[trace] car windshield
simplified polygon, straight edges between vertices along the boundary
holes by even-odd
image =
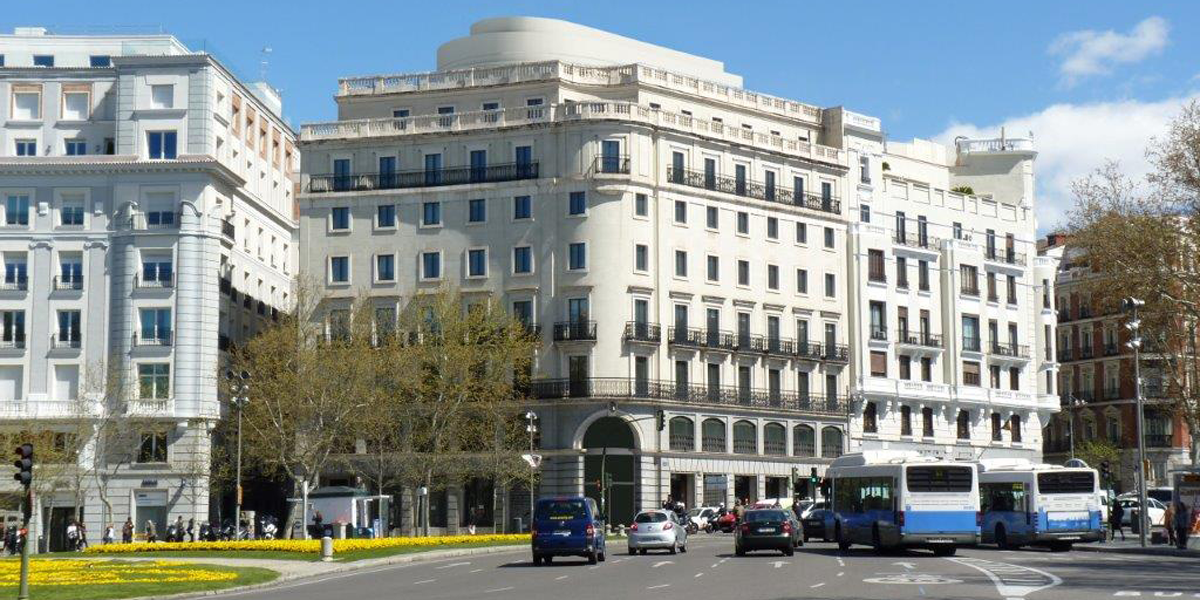
[[[657,512],[649,513],[640,513],[635,518],[635,523],[652,523],[665,522],[669,519],[666,514]]]
[[[699,516],[701,513],[701,509],[692,509],[688,511],[688,516],[692,517]]]
[[[556,521],[562,521],[582,519],[586,519],[586,512],[583,500],[564,500],[562,501],[554,501],[544,502],[539,506],[538,517],[542,519]]]
[[[778,522],[786,520],[784,513],[780,511],[751,511],[746,514],[746,522],[761,523]]]

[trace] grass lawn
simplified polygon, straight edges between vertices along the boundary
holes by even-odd
[[[121,553],[112,557],[165,558],[199,558],[212,557],[225,558],[312,561],[320,560],[319,554],[313,553],[276,551],[214,550],[200,550],[196,551],[166,551]],[[398,555],[443,550],[497,546],[513,546],[528,545],[528,540],[511,542],[472,542],[434,546],[405,546],[351,551],[334,554],[334,561],[347,562]],[[56,553],[48,556],[59,557],[85,557],[92,558],[106,555],[71,553]]]
[[[58,578],[57,585],[36,584],[39,568],[48,561],[36,561],[31,568],[35,583],[30,586],[30,597],[37,600],[103,600],[217,590],[273,581],[279,574],[267,569],[247,567],[230,567],[197,564],[179,565],[162,568],[148,562],[88,559],[87,563],[102,563],[106,566],[83,567],[74,572],[65,572]],[[18,588],[14,579],[5,577],[0,585],[0,600],[16,599]],[[112,579],[99,582],[75,585],[71,578],[76,581],[90,579],[93,573],[111,574]],[[178,581],[188,578],[189,574],[204,573],[224,577],[214,580]],[[173,581],[154,581],[161,578],[177,579]],[[107,565],[119,572],[112,573]],[[14,561],[5,560],[0,563],[9,563]]]

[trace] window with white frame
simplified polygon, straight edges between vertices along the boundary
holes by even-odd
[[[82,156],[87,154],[87,145],[85,140],[77,139],[71,139],[69,140],[64,140],[64,151],[66,156]]]
[[[437,251],[429,251],[421,253],[421,280],[436,280],[441,278],[442,274],[441,253]]]
[[[375,257],[375,271],[376,281],[381,282],[390,282],[395,281],[395,256],[392,254],[380,254]]]
[[[64,91],[62,102],[62,120],[71,121],[86,121],[90,116],[90,93],[86,91]]]
[[[513,262],[512,266],[514,274],[527,274],[532,273],[534,268],[532,250],[531,246],[518,246],[513,248]]]
[[[31,121],[42,119],[41,103],[41,93],[40,88],[21,88],[14,86],[12,98],[12,109],[11,116],[12,120],[21,121]]]
[[[14,141],[15,156],[37,156],[37,142],[35,139],[27,138],[19,138]]]
[[[173,131],[151,131],[147,133],[147,155],[149,159],[164,160],[177,158],[177,132]]]
[[[350,282],[349,263],[350,260],[348,256],[335,256],[329,258],[329,282],[333,284],[346,284]]]
[[[479,248],[475,249],[469,249],[467,252],[467,278],[485,278],[488,274],[488,266],[487,253],[486,249]]]
[[[587,269],[586,243],[582,242],[570,243],[568,249],[568,270],[574,271]]]
[[[169,109],[174,107],[174,85],[170,84],[156,84],[150,86],[151,90],[150,99],[151,108],[156,109]]]
[[[172,326],[172,312],[170,308],[143,308],[139,310],[140,325],[139,343],[166,345],[171,344]]]

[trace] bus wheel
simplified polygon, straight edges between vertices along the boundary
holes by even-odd
[[[936,546],[933,550],[935,556],[944,557],[954,556],[957,550],[956,546]]]
[[[995,532],[995,540],[999,549],[1004,550],[1012,549],[1007,539],[1006,531],[1003,525],[997,525]]]
[[[835,539],[837,542],[839,549],[844,551],[849,549],[851,545],[851,542],[843,537],[842,530],[839,522],[835,529]]]

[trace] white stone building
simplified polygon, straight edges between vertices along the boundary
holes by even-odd
[[[140,533],[148,519],[157,522],[161,534],[168,518],[209,518],[207,472],[211,428],[221,413],[217,376],[227,345],[252,334],[262,321],[288,305],[295,260],[294,174],[300,163],[291,128],[281,119],[281,99],[268,85],[244,83],[210,55],[191,51],[170,36],[56,36],[41,28],[18,28],[12,35],[0,35],[0,245],[5,268],[0,298],[0,430],[27,429],[32,420],[49,427],[81,415],[118,415],[130,434],[129,447],[100,451],[93,442],[81,455],[81,464],[100,455],[120,464],[105,466],[113,511],[106,521],[119,525],[132,516]],[[72,510],[69,490],[39,497],[35,518],[47,527],[51,549],[61,544],[62,523]],[[103,532],[104,511],[93,481],[86,493],[84,518],[95,539]],[[100,402],[106,371],[116,369],[127,378],[128,402]],[[10,480],[4,485],[6,509],[16,508]]]
[[[853,402],[850,430],[856,449],[909,449],[956,458],[1041,457],[1041,432],[1050,414],[1058,411],[1055,383],[1053,287],[1057,260],[1037,254],[1033,175],[1033,139],[957,140],[954,148],[923,140],[901,143],[883,141],[878,120],[851,114],[846,122],[846,144],[852,167],[846,195],[852,220],[848,244]]]
[[[601,466],[613,479],[606,496],[614,523],[671,495],[691,506],[788,495],[794,467],[804,479],[844,451],[848,385],[846,243],[847,153],[840,147],[842,112],[748,91],[720,63],[562,21],[533,18],[500,18],[477,22],[468,36],[440,46],[436,73],[342,78],[337,91],[338,121],[302,126],[303,182],[299,196],[301,268],[322,278],[328,292],[348,302],[365,290],[388,321],[413,297],[450,283],[478,301],[499,302],[541,330],[534,390],[544,460],[541,493],[598,495]],[[466,482],[434,497],[432,526],[452,530],[466,522],[460,506],[485,507],[485,521],[520,516],[528,509],[526,492],[512,492],[505,515],[490,515],[490,482]],[[398,523],[412,526],[412,496],[398,490]],[[655,411],[665,410],[666,428],[656,431]],[[333,473],[321,483],[346,483]]]

